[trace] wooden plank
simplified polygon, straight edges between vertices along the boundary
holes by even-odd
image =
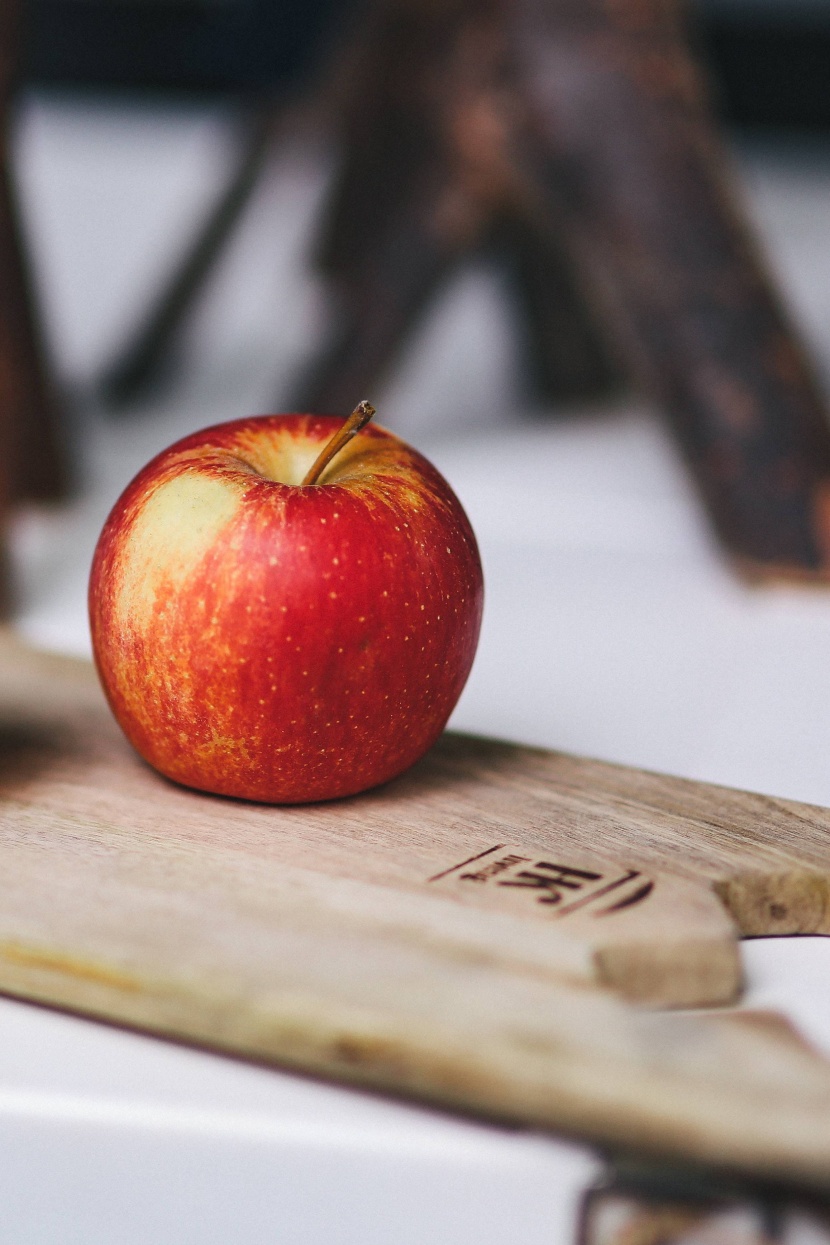
[[[637,812],[615,816],[622,833],[614,843],[602,796],[581,791],[593,779],[569,759],[515,746],[448,736],[424,763],[395,783],[354,799],[316,806],[275,808],[219,799],[184,790],[158,778],[127,747],[103,702],[91,667],[17,651],[14,661],[0,653],[4,679],[0,710],[8,725],[7,764],[0,763],[0,796],[4,798],[6,834],[1,852],[13,853],[16,870],[28,869],[34,828],[65,848],[64,877],[109,849],[157,853],[146,861],[153,868],[159,859],[172,878],[177,853],[186,852],[185,873],[175,885],[197,890],[209,885],[202,866],[220,870],[233,901],[233,880],[253,868],[285,906],[300,892],[342,915],[364,913],[373,926],[417,929],[419,939],[436,930],[468,953],[540,974],[614,985],[629,996],[654,1003],[710,1005],[733,999],[739,987],[736,930],[707,881],[680,875],[667,859],[645,858],[624,827],[636,825]]]
[[[722,1001],[739,988],[736,927],[715,893],[718,887],[745,926],[822,930],[826,927],[827,841],[829,812],[514,746],[450,735],[410,774],[374,792],[342,802],[299,808],[257,806],[185,791],[156,776],[133,755],[109,717],[90,666],[36,654],[5,638],[0,643],[0,990],[148,1030],[509,1121],[547,1127],[597,1141],[824,1185],[830,1178],[830,1065],[776,1025],[645,1011],[594,985],[607,983],[631,997],[671,1003]]]

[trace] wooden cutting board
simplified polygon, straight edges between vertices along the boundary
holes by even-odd
[[[740,993],[739,934],[830,932],[830,811],[510,745],[448,734],[425,760],[403,778],[366,795],[326,805],[274,808],[207,796],[175,787],[142,765],[111,720],[89,664],[35,653],[0,634],[0,990],[144,1029],[511,1122],[551,1128],[598,1142],[830,1186],[830,1066],[775,1016],[689,1015],[654,1008],[728,1003]]]

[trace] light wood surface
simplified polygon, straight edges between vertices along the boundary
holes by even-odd
[[[501,1119],[554,1129],[598,1141],[818,1183],[830,1182],[830,1066],[773,1018],[683,1015],[640,1006],[724,1003],[740,992],[737,932],[827,932],[830,812],[539,751],[449,734],[409,775],[364,796],[325,805],[278,809],[211,797],[174,787],[143,765],[122,740],[86,663],[34,654],[4,635],[0,647],[0,990],[156,1032]]]

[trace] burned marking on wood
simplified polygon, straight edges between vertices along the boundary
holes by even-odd
[[[486,889],[492,898],[496,887],[527,893],[527,898],[535,905],[541,905],[552,917],[561,918],[589,906],[594,916],[606,916],[634,907],[647,899],[654,889],[656,883],[636,869],[622,869],[604,865],[593,869],[541,859],[507,844],[497,844],[429,878],[428,883],[443,882],[469,894],[472,888]],[[611,903],[601,902],[610,896]]]

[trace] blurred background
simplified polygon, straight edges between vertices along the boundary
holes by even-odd
[[[336,0],[24,0],[18,86],[10,128],[10,167],[71,488],[61,502],[16,504],[9,516],[13,622],[35,645],[87,655],[86,578],[97,533],[120,490],[151,455],[191,429],[238,416],[287,407],[332,316],[323,280],[310,260],[337,157],[319,105],[361,11]],[[613,384],[585,400],[547,399],[525,383],[526,344],[504,268],[474,250],[433,297],[373,393],[379,420],[421,448],[447,476],[470,514],[485,562],[487,601],[479,656],[453,722],[456,727],[816,803],[830,804],[830,587],[745,581],[725,556],[658,405]],[[165,1123],[149,1116],[133,1168],[94,1125],[79,1152],[45,1107],[24,1151],[15,1117],[0,1105],[0,1126],[29,1164],[0,1179],[20,1240],[196,1240],[171,1228],[183,1203],[198,1217],[211,1201],[248,1206],[235,1240],[508,1240],[517,1209],[509,1191],[520,1167],[552,1194],[536,1215],[527,1178],[523,1240],[569,1242],[576,1194],[594,1172],[593,1159],[570,1148],[512,1139],[467,1124],[451,1139],[428,1113],[378,1103],[6,1003],[0,1005],[0,1081],[29,1094],[54,1076],[80,1096],[114,1093],[125,1129],[146,1094],[163,1105],[180,1093],[213,1110],[221,1147],[206,1158],[198,1120],[155,1151]],[[825,395],[830,392],[830,0],[694,0],[689,9],[694,49],[710,75],[717,120],[736,191]],[[153,385],[116,404],[108,381],[248,151],[251,174],[236,221]],[[824,943],[801,939],[800,958],[755,944],[747,961],[751,1002],[783,1008],[830,1051]],[[248,1152],[222,1133],[222,1115],[238,1086],[271,1119],[294,1119],[252,1176],[242,1175]],[[279,1194],[296,1218],[282,1239],[274,1236],[268,1170],[307,1127],[318,1139]],[[362,1202],[344,1175],[338,1236],[319,1199],[315,1174],[335,1171],[327,1137],[354,1163]],[[472,1202],[504,1176],[504,1193],[476,1218],[458,1211],[457,1169],[439,1158],[451,1141],[461,1148]],[[280,113],[266,147],[251,146],[250,103],[267,99]],[[404,1197],[414,1236],[377,1211]],[[378,1178],[378,1152],[400,1146],[400,1171]],[[30,1174],[46,1164],[54,1197],[43,1204]],[[128,1230],[115,1204],[130,1188],[133,1228]],[[200,1218],[199,1241],[231,1239],[217,1235]],[[415,1231],[431,1204],[430,1236]],[[83,1234],[61,1234],[74,1213]],[[368,1148],[350,1148],[360,1130]]]
[[[11,521],[16,623],[35,644],[88,653],[84,586],[92,546],[109,507],[130,476],[158,449],[194,427],[288,404],[330,313],[310,253],[335,156],[312,105],[360,11],[328,0],[25,0],[20,83],[13,119],[11,161],[45,347],[59,394],[61,439],[71,467],[73,493],[61,506],[17,506]],[[575,403],[544,401],[522,382],[522,327],[505,292],[505,273],[474,252],[439,291],[372,397],[382,421],[429,453],[456,487],[480,536],[489,598],[479,658],[455,720],[461,727],[830,804],[830,671],[830,592],[790,587],[753,589],[737,578],[718,549],[673,442],[654,408],[627,393]],[[830,5],[817,0],[697,0],[690,12],[693,43],[712,76],[714,98],[738,193],[823,386],[830,368]],[[102,383],[135,334],[238,164],[250,99],[264,94],[286,107],[243,210],[179,335],[160,383],[119,410],[109,409]]]
[[[34,89],[58,89],[227,94],[265,87],[282,87],[319,67],[327,49],[360,5],[320,0],[154,0],[27,0],[25,14],[24,78]],[[691,0],[690,7],[697,42],[715,78],[721,116],[730,123],[751,126],[821,129],[830,123],[830,104],[826,84],[830,15],[826,0]]]

